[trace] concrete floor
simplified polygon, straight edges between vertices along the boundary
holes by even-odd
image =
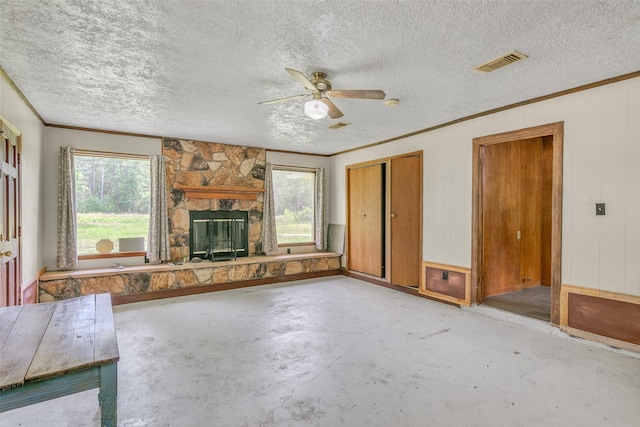
[[[518,322],[487,316],[491,308],[461,309],[341,276],[324,278],[118,306],[114,308],[120,351],[118,412],[119,426],[578,426],[637,426],[640,418],[640,355],[606,348],[569,337],[533,318]],[[97,392],[89,391],[0,414],[0,426],[99,426]]]

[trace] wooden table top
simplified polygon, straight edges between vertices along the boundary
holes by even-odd
[[[21,386],[27,381],[40,380],[91,367],[116,362],[119,358],[110,294],[105,293],[46,303],[0,308],[0,391]]]

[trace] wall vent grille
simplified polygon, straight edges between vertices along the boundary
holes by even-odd
[[[517,51],[513,51],[481,65],[474,67],[473,70],[484,73],[488,73],[513,63],[526,59],[528,55],[525,55]]]

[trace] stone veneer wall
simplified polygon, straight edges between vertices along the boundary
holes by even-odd
[[[266,161],[266,149],[168,138],[163,138],[163,146],[162,153],[166,161],[166,178],[170,241],[170,256],[173,261],[181,260],[189,254],[189,211],[221,210],[230,211],[240,210],[249,212],[249,256],[260,253],[263,212],[263,193],[259,194],[257,200],[216,199],[186,199],[183,191],[175,185],[198,186],[229,187],[252,189],[264,189],[264,177]]]
[[[333,253],[305,254],[243,258],[237,261],[188,263],[179,266],[161,265],[152,265],[128,267],[121,270],[111,269],[99,269],[95,271],[54,271],[44,273],[39,280],[39,302],[46,302],[67,299],[90,294],[107,292],[115,296],[126,296],[143,294],[152,292],[208,285],[222,285],[259,279],[274,279],[274,281],[286,281],[290,277],[299,277],[306,274],[323,273],[340,274],[340,255]]]

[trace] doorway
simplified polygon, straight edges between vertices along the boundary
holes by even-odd
[[[562,122],[473,139],[473,206],[472,297],[476,302],[559,324],[560,263],[562,180]]]

